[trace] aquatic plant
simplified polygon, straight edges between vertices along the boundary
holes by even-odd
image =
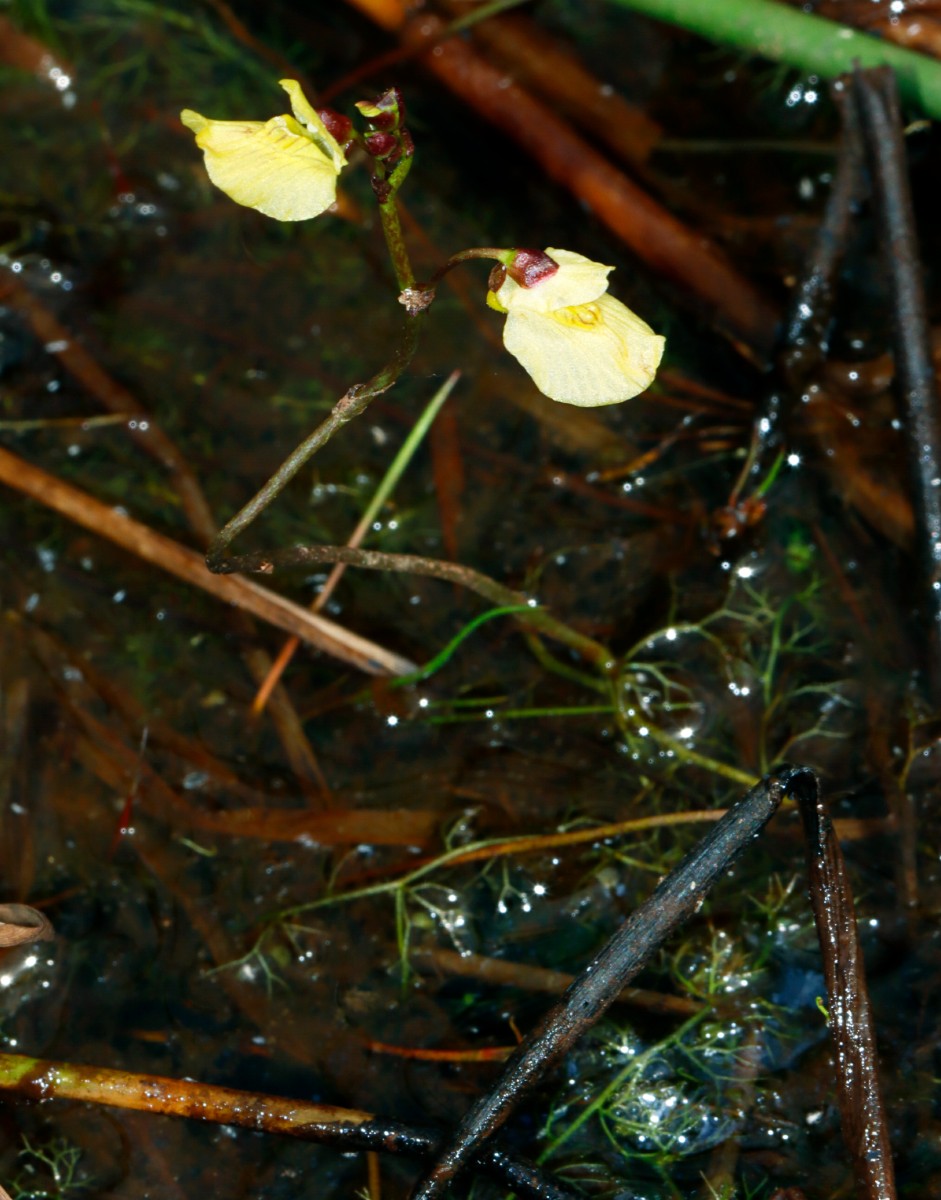
[[[503,342],[549,398],[586,407],[624,402],[651,384],[663,353],[664,339],[606,292],[609,268],[572,252],[484,247],[457,251],[424,283],[417,282],[403,235],[396,197],[411,169],[416,148],[405,121],[405,101],[397,88],[390,88],[374,99],[355,103],[367,129],[359,131],[348,118],[328,110],[314,112],[296,81],[282,80],[294,107],[294,118],[279,116],[267,122],[212,122],[187,108],[181,118],[196,134],[211,179],[238,202],[280,219],[299,220],[321,214],[333,198],[337,174],[346,162],[341,143],[356,145],[370,159],[372,188],[378,204],[385,241],[407,316],[403,338],[391,361],[366,383],[351,386],[324,422],[294,451],[263,489],[230,520],[211,545],[207,561],[214,571],[234,571],[247,562],[227,556],[230,545],[337,430],[364,411],[371,400],[396,383],[414,356],[420,327],[443,276],[463,263],[480,259],[497,261],[489,280],[488,303],[507,315]],[[365,566],[369,560],[352,548],[346,558]],[[403,569],[421,569],[417,561],[403,563]],[[546,627],[545,616],[537,615],[532,623]]]
[[[384,552],[444,545],[455,561],[420,564],[430,575],[487,589],[486,612],[456,610],[452,589],[411,584],[404,575],[361,581],[334,603],[333,614],[357,604],[357,617],[386,632],[400,601],[406,618],[432,594],[441,598],[395,630],[425,666],[364,690],[361,682],[336,676],[329,663],[306,664],[298,673],[302,720],[318,753],[326,746],[325,783],[304,782],[302,773],[288,776],[276,752],[267,753],[268,722],[237,726],[244,710],[234,687],[217,668],[223,656],[203,653],[219,642],[208,629],[186,637],[180,657],[202,738],[238,730],[229,738],[238,777],[196,757],[177,768],[159,736],[153,766],[171,781],[176,778],[186,804],[146,776],[134,814],[141,816],[134,836],[113,839],[112,790],[121,795],[134,772],[121,758],[118,735],[91,724],[112,716],[111,692],[70,699],[107,752],[79,735],[84,765],[101,772],[107,810],[104,844],[119,847],[115,879],[122,892],[131,892],[129,866],[141,856],[154,900],[168,889],[192,925],[178,944],[196,954],[170,1014],[196,992],[200,1015],[220,1010],[228,1033],[236,1006],[260,1035],[250,1053],[273,1070],[278,1057],[309,1063],[324,1040],[381,1037],[420,1058],[421,1013],[452,1017],[457,1042],[511,1041],[505,1014],[514,1012],[525,1031],[533,1004],[519,990],[531,984],[510,980],[512,992],[495,991],[484,974],[462,987],[459,1001],[450,985],[418,987],[429,960],[483,970],[489,961],[509,969],[543,962],[560,973],[574,969],[649,889],[652,875],[668,875],[694,834],[675,825],[711,821],[742,784],[796,743],[817,761],[808,733],[847,736],[862,731],[860,695],[843,680],[852,672],[835,605],[831,568],[824,562],[820,533],[811,523],[781,519],[807,476],[772,448],[773,468],[740,444],[745,400],[720,401],[714,409],[691,402],[681,380],[665,386],[662,401],[604,414],[604,431],[594,415],[542,402],[522,371],[499,377],[498,388],[538,405],[539,438],[546,439],[547,422],[592,420],[598,432],[616,431],[620,446],[598,441],[572,451],[566,443],[541,474],[543,448],[535,444],[536,421],[514,422],[501,393],[497,417],[480,423],[466,406],[460,417],[473,443],[471,454],[489,455],[507,425],[517,475],[530,481],[525,504],[514,503],[516,540],[509,552],[488,536],[499,514],[508,475],[478,469],[473,490],[478,514],[474,540],[467,540],[498,576],[514,573],[520,582],[512,592],[462,566],[432,514],[435,492],[424,482],[392,501],[384,481],[367,504],[408,421],[415,390],[378,414],[353,456],[319,458],[310,511],[300,486],[268,533],[273,546],[291,547],[295,542],[332,540],[333,526],[368,524],[367,536]],[[95,127],[109,125],[109,147],[139,188],[142,206],[148,179],[127,147],[158,144],[160,164],[192,165],[174,181],[183,203],[176,208],[161,194],[168,216],[164,224],[184,252],[160,270],[149,270],[136,282],[143,291],[194,271],[192,292],[207,297],[205,327],[184,337],[181,322],[178,348],[149,305],[96,313],[89,346],[111,345],[113,369],[126,380],[159,380],[160,394],[182,383],[180,411],[159,413],[198,456],[211,483],[210,510],[230,511],[246,478],[268,470],[273,443],[326,414],[338,383],[359,370],[360,354],[390,335],[385,310],[401,317],[401,307],[382,303],[367,261],[369,226],[320,221],[302,231],[227,205],[208,181],[193,147],[170,145],[176,120],[153,121],[153,72],[174,72],[170,104],[175,111],[185,102],[212,114],[279,112],[268,104],[272,80],[296,67],[261,70],[252,53],[236,54],[209,11],[192,14],[145,2],[113,3],[95,25],[112,60],[99,93],[85,75],[83,101],[104,94],[114,109],[125,84],[139,98],[129,120],[114,121],[107,104]],[[795,877],[790,843],[774,848],[787,880],[777,891],[761,887],[761,868],[749,861],[740,895],[730,898],[727,882],[718,900],[718,925],[707,908],[680,947],[654,961],[651,981],[683,989],[662,999],[717,1005],[713,1027],[734,1035],[737,992],[766,987],[768,974],[774,973],[774,948],[787,940],[763,939],[753,908],[789,913]],[[592,1186],[610,1191],[619,1177],[617,1143],[637,1145],[645,1103],[637,1088],[653,1089],[657,1081],[641,1077],[571,1138],[552,1165],[563,1162],[565,1151],[584,1150],[581,1169],[596,1163]],[[533,361],[527,364],[538,379],[542,363],[564,346],[566,322],[540,310],[540,282],[518,284],[499,260],[492,295],[534,301],[497,319],[484,311],[482,286],[467,310],[477,309],[493,331],[497,361],[501,328],[507,345],[518,316],[525,329],[538,322]],[[391,794],[360,791],[370,759],[368,790],[374,778],[414,771],[397,794],[410,787],[428,807],[414,846],[384,849],[377,829],[368,827],[371,807],[396,803]],[[186,511],[175,482],[142,477],[142,471],[100,471],[100,481],[112,505],[151,504],[158,520],[172,521]],[[654,1105],[647,1123],[672,1134],[649,1146],[665,1178],[633,1190],[651,1196],[676,1193],[687,1160],[675,1130]],[[124,635],[132,649],[146,639],[148,681],[134,682],[149,711],[170,715],[170,700],[147,685],[166,668],[169,623]],[[658,582],[646,594],[630,580],[632,540],[647,528],[658,542],[672,545],[654,569]],[[372,155],[342,139],[335,124],[333,140],[351,163],[339,176],[342,204],[357,206],[363,197],[361,167],[383,148],[374,127]],[[218,1074],[218,1038],[171,1038],[167,1050],[181,1047],[175,1071]],[[152,29],[137,55],[113,54],[121,13],[147,13]],[[321,135],[321,145],[306,136],[317,122],[277,127],[324,153],[319,172],[330,196],[340,167]],[[447,298],[424,317],[427,287],[402,288],[407,325],[441,319],[446,330]],[[593,1082],[589,1101],[618,1073],[591,1062],[592,1040],[570,1057],[575,1075]],[[303,1013],[327,995],[346,1014],[311,1038],[300,1033]],[[138,202],[120,201],[118,216],[99,223],[130,262],[129,245],[147,250],[147,239],[121,240],[118,225],[138,218]],[[95,663],[63,651],[48,670],[74,691]],[[723,1118],[721,1096],[688,1088],[688,1103],[664,1106],[670,1114],[684,1109]],[[222,428],[248,434],[231,450],[203,419],[198,401],[219,404]],[[336,320],[321,336],[303,318],[318,308],[315,296],[336,297]],[[725,474],[737,475],[723,515],[722,535],[709,508]],[[339,1048],[332,1058],[339,1066],[331,1084],[352,1096],[358,1083]],[[350,553],[348,562],[381,570],[398,570],[393,554]],[[301,586],[313,590],[326,581],[330,559],[312,557]],[[147,821],[174,814],[168,848],[148,839]],[[83,344],[85,328],[74,316],[59,315],[79,328],[74,335],[48,333],[42,343],[54,346]],[[66,178],[71,157],[86,154],[98,144],[69,136],[68,151],[55,158]],[[265,807],[228,812],[246,785],[263,791]],[[297,818],[288,850],[269,841],[279,817]],[[555,1115],[558,1081],[546,1081],[534,1107]],[[697,579],[690,570],[702,529],[715,562],[707,560]],[[465,317],[451,301],[461,354],[473,355]],[[330,826],[358,830],[348,851],[334,852]],[[451,1088],[455,1108],[481,1081],[464,1076]],[[309,937],[292,924],[295,914],[319,906]],[[327,812],[278,811],[301,794]],[[90,231],[81,203],[68,212],[82,238]],[[447,1030],[430,1028],[428,1043],[447,1055]],[[451,364],[436,342],[432,370],[444,377]],[[69,552],[65,537],[41,549],[60,560]],[[672,1061],[671,1095],[680,1095],[682,1060]],[[109,908],[100,925],[106,939],[120,921]],[[395,969],[399,957],[411,988],[403,997]],[[502,769],[514,754],[521,760],[518,781]],[[195,238],[210,248],[204,262],[189,252]],[[95,469],[109,460],[100,441],[90,462]],[[357,322],[366,302],[372,302],[368,333]],[[446,746],[452,759],[441,778],[434,774]],[[224,325],[232,346],[223,349],[212,329]],[[428,193],[417,189],[415,211],[425,216]],[[276,382],[272,362],[281,354],[288,366]],[[36,238],[42,222],[23,222],[19,229]],[[453,244],[476,244],[479,235],[447,237]],[[657,1030],[643,1029],[643,1046],[660,1040]],[[400,1020],[414,1022],[408,1030],[379,1027]],[[592,257],[609,262],[613,255],[599,245]],[[141,1031],[163,1055],[153,1027]],[[78,475],[82,466],[66,460],[63,473]],[[624,1017],[617,1020],[618,1037],[630,1037]],[[487,233],[486,202],[475,216]],[[431,141],[421,113],[413,126]],[[249,79],[257,85],[255,96],[240,95]],[[823,1030],[823,1018],[810,1012],[813,1031]],[[237,846],[218,831],[241,831]],[[208,957],[229,969],[209,974]],[[402,1093],[375,1087],[395,1104]],[[536,598],[550,601],[555,626]],[[410,245],[420,247],[419,234],[406,227]],[[742,537],[729,551],[719,537]],[[598,263],[586,262],[595,277],[607,270]],[[608,295],[564,308],[585,309]],[[435,1084],[443,1093],[449,1087],[445,1071]],[[564,1161],[564,1173],[576,1182],[572,1161]],[[238,290],[234,281],[241,271],[250,283]],[[538,245],[566,239],[538,234]],[[243,182],[244,164],[235,166],[237,188]],[[534,486],[551,498],[542,509]],[[441,139],[448,152],[463,144]],[[206,542],[197,523],[192,540]],[[147,986],[163,965],[151,966]],[[73,830],[72,818],[63,816],[63,828]],[[65,878],[46,889],[56,895]],[[197,835],[184,837],[175,822]]]
[[[64,1137],[34,1142],[25,1136],[22,1140],[23,1146],[20,1156],[23,1164],[11,1182],[10,1189],[12,1200],[74,1200],[95,1186],[95,1181],[83,1175],[81,1167],[82,1150]]]

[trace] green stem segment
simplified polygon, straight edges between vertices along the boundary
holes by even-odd
[[[819,16],[808,14],[772,0],[614,0],[608,2],[678,26],[704,37],[829,79],[852,70],[855,63],[864,68],[886,64],[894,70],[900,93],[907,103],[920,107],[929,117],[941,118],[941,64],[931,58]]]
[[[408,155],[402,159],[389,177],[387,184],[389,190],[386,198],[379,203],[381,224],[387,247],[396,275],[399,292],[415,286],[415,277],[402,232],[400,216],[396,200],[396,193],[404,181],[411,167],[412,157]]]
[[[578,632],[537,606],[525,595],[480,572],[461,564],[415,555],[391,553],[344,546],[313,545],[288,547],[280,550],[252,552],[231,557],[208,558],[210,568],[218,572],[240,572],[270,574],[276,567],[318,566],[343,563],[366,569],[411,573],[455,583],[477,593],[495,605],[511,607],[521,612],[520,619],[526,626],[566,645],[607,674],[614,670],[616,663],[607,647],[591,638]]]

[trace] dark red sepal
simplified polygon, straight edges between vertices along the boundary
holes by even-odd
[[[524,288],[531,288],[543,279],[556,273],[560,265],[543,251],[526,249],[517,249],[513,261],[507,268],[507,272],[514,281]]]
[[[349,140],[352,128],[352,121],[346,116],[331,109],[326,108],[317,110],[327,130],[336,141],[343,147]]]

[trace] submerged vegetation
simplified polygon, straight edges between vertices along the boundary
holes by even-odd
[[[839,111],[822,95],[620,10],[552,1],[447,35],[465,7],[440,0],[413,26],[400,6],[188,6],[133,0],[0,3],[0,100],[13,151],[0,167],[0,477],[5,484],[0,806],[4,898],[39,906],[58,932],[54,948],[0,947],[1,1084],[41,1103],[6,1101],[0,1181],[13,1198],[115,1194],[405,1197],[417,1174],[410,1152],[434,1162],[435,1123],[453,1128],[561,991],[745,790],[789,761],[820,773],[856,887],[902,1195],[929,1195],[935,1184],[935,939],[918,935],[934,911],[939,836],[924,800],[936,789],[937,715],[911,548],[920,531],[904,468],[906,412],[894,404],[879,230],[863,204],[840,284],[819,301],[820,326],[773,354],[773,332],[800,277],[841,165]],[[841,1144],[827,1029],[837,1015],[817,942],[794,803],[781,813],[598,1022],[539,1081],[482,1174],[462,1176],[455,1194],[661,1199],[846,1195],[852,1166]],[[315,221],[289,197],[271,221],[212,187],[178,112],[200,138],[248,136],[248,157],[210,174],[230,194],[248,186],[262,136],[266,179],[288,134],[322,181]],[[916,208],[935,192],[936,135],[914,126],[910,138]],[[598,95],[587,116],[564,91],[550,32],[574,74],[576,96]],[[207,548],[214,568],[260,571],[223,594],[201,563]],[[609,335],[635,355],[611,385]],[[273,504],[245,505],[285,459]],[[294,115],[248,125],[246,116],[276,112],[283,78]],[[653,224],[616,238],[623,207]],[[166,1121],[155,1112],[208,1116],[220,1125]],[[317,106],[331,109],[360,115],[357,134]]]

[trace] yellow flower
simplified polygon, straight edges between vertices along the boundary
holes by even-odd
[[[598,406],[622,402],[645,390],[654,379],[666,341],[623,304],[607,294],[607,275],[613,268],[593,262],[574,252],[550,248],[545,251],[559,266],[558,271],[525,288],[507,275],[499,290],[488,292],[487,303],[507,315],[503,336],[505,346],[531,376],[539,390],[551,399],[580,406]]]
[[[346,160],[342,149],[304,95],[297,80],[279,81],[289,96],[294,116],[280,115],[268,121],[215,121],[186,108],[181,114],[181,121],[196,134],[196,143],[204,152],[206,170],[212,182],[238,203],[281,221],[305,220],[320,214],[335,201],[337,177]]]

